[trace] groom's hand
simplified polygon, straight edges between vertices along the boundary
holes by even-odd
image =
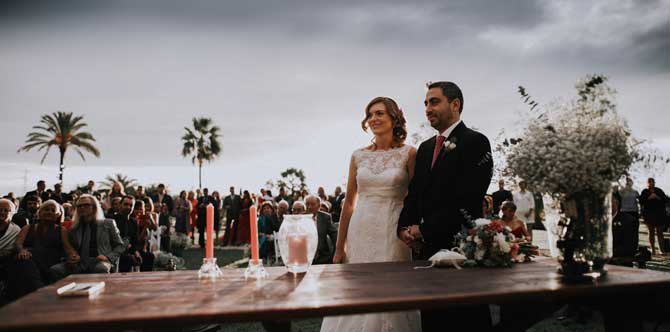
[[[411,246],[411,243],[415,241],[416,240],[411,234],[410,227],[406,227],[408,228],[403,228],[400,232],[400,238],[406,245]]]
[[[412,238],[416,241],[418,241],[422,239],[423,237],[421,233],[420,229],[418,225],[413,225],[409,227],[408,230]]]

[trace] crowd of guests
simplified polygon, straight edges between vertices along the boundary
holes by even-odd
[[[244,190],[238,194],[232,186],[228,195],[222,198],[216,190],[210,194],[208,189],[181,192],[175,198],[168,194],[165,185],[160,184],[149,195],[141,185],[134,188],[132,195],[126,194],[120,183],[114,183],[110,189],[104,192],[96,190],[94,181],[89,181],[85,189],[64,193],[60,184],[55,184],[53,190],[47,190],[44,181],[38,181],[36,189],[28,192],[19,200],[11,193],[0,199],[0,294],[3,301],[11,301],[70,274],[85,273],[108,273],[152,270],[157,251],[170,252],[172,229],[175,236],[190,237],[195,245],[205,248],[205,231],[208,205],[212,204],[214,208],[215,243],[224,246],[240,246],[250,243],[250,206],[257,206],[260,250],[261,257],[268,260],[275,258],[274,238],[286,214],[312,214],[319,234],[319,243],[314,264],[332,263],[337,235],[337,224],[345,195],[339,186],[330,197],[321,186],[314,195],[304,190],[289,195],[282,187],[276,197],[270,190],[261,189],[258,195]]]
[[[613,258],[632,258],[639,251],[639,231],[641,222],[647,226],[652,255],[659,253],[666,254],[670,253],[670,248],[662,235],[670,225],[670,200],[663,190],[655,186],[655,181],[652,177],[647,180],[647,187],[640,192],[633,188],[633,180],[627,177],[625,185],[621,190],[617,185],[613,189],[612,198]],[[518,182],[518,190],[514,192],[505,189],[505,180],[498,180],[499,190],[485,197],[482,206],[483,216],[490,219],[499,218],[510,228],[516,237],[523,240],[532,241],[532,229],[543,229],[543,204],[541,195],[529,192],[524,181]]]

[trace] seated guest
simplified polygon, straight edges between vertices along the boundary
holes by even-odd
[[[262,259],[274,256],[274,235],[273,233],[279,230],[279,224],[276,218],[276,214],[271,200],[266,200],[261,205],[261,212],[258,221],[259,247],[259,254]]]
[[[21,228],[26,225],[33,224],[38,210],[42,202],[41,196],[33,195],[29,195],[22,200],[25,201],[25,210],[19,210],[12,218],[12,222]]]
[[[524,222],[517,218],[515,214],[516,210],[516,205],[511,201],[504,201],[501,206],[502,216],[502,220],[505,226],[509,227],[516,238],[520,240],[522,239],[527,241],[532,242],[532,236],[529,232]]]
[[[73,220],[74,224],[69,232],[67,240],[76,251],[68,256],[67,262],[58,264],[51,267],[52,271],[59,280],[69,274],[92,273],[110,273],[117,264],[119,257],[125,250],[124,245],[115,222],[105,218],[99,202],[93,195],[83,194],[77,201]]]
[[[134,207],[133,214],[133,218],[137,221],[138,229],[138,250],[142,259],[142,263],[140,267],[140,271],[152,271],[155,257],[151,251],[149,245],[150,231],[154,231],[158,228],[156,222],[152,215],[151,210],[154,208],[152,204],[148,205],[148,214],[146,209],[145,211],[146,202],[142,200],[137,200]]]
[[[12,217],[16,211],[16,205],[8,199],[2,198],[0,201],[0,281],[6,281],[6,265],[11,259],[16,252],[15,241],[21,230],[19,226],[11,222]]]
[[[284,219],[284,215],[289,213],[289,203],[285,200],[280,200],[277,205],[277,220],[280,227]]]
[[[64,218],[63,207],[54,200],[48,200],[40,206],[35,224],[24,226],[16,239],[16,248],[18,253],[17,260],[10,264],[8,270],[8,288],[12,290],[11,298],[16,299],[54,281],[54,276],[51,275],[50,267],[61,262],[66,253],[75,254],[74,250],[66,241],[68,233],[61,225]]]
[[[62,205],[64,212],[64,219],[60,226],[69,231],[71,228],[73,224],[73,219],[72,221],[73,216],[73,212],[74,210],[72,204],[68,203],[67,203],[62,204]]]
[[[306,206],[304,202],[299,200],[295,200],[292,207],[292,214],[305,214],[306,212]]]
[[[110,219],[114,219],[116,215],[120,213],[122,197],[115,197],[111,199],[111,208],[106,212],[105,216]]]
[[[322,200],[320,204],[320,211],[327,213],[330,213],[331,211],[331,207],[330,202]]]
[[[337,239],[337,229],[332,221],[331,215],[319,210],[320,204],[320,197],[313,195],[308,195],[305,200],[307,212],[313,215],[313,217],[316,222],[318,237],[318,243],[317,250],[312,264],[330,264],[333,260],[335,246]]]
[[[138,233],[139,235],[138,225],[137,221],[133,218],[133,214],[136,201],[134,197],[128,195],[123,197],[121,204],[121,208],[120,213],[115,216],[115,221],[119,230],[121,238],[124,244],[125,251],[120,255],[119,262],[119,272],[127,272],[131,271],[133,266],[140,267],[142,260],[139,250]]]

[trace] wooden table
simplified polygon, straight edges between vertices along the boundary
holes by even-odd
[[[658,294],[670,290],[670,273],[613,266],[608,267],[610,272],[606,278],[594,284],[568,285],[561,283],[556,271],[556,262],[551,259],[539,259],[534,263],[518,264],[511,268],[488,269],[480,268],[457,270],[452,268],[440,269],[414,270],[414,266],[426,265],[426,262],[357,264],[312,266],[308,274],[296,277],[287,273],[284,267],[273,267],[268,269],[270,277],[263,281],[244,280],[242,269],[224,270],[224,277],[216,280],[198,280],[197,271],[130,273],[103,275],[73,275],[51,286],[45,287],[0,309],[0,331],[18,331],[114,329],[128,329],[142,327],[171,327],[196,324],[242,321],[279,320],[330,315],[412,309],[422,309],[493,303],[497,304],[605,298],[623,299],[630,295]],[[106,281],[105,291],[95,298],[59,298],[56,294],[57,287],[72,282]]]

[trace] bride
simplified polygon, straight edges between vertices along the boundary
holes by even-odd
[[[361,125],[365,132],[369,128],[375,136],[371,145],[353,152],[350,163],[346,196],[340,220],[334,263],[361,263],[399,261],[410,261],[412,252],[397,236],[397,223],[414,169],[416,149],[403,143],[407,135],[404,116],[395,101],[386,97],[376,97],[365,108],[365,117]],[[358,315],[330,317],[324,318],[320,332],[335,331],[420,331],[421,322],[418,311]]]

